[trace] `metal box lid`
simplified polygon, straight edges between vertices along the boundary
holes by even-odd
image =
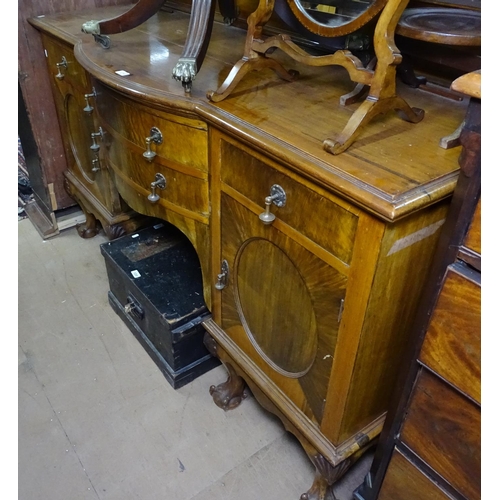
[[[132,285],[140,291],[153,305],[169,325],[172,330],[201,316],[209,313],[204,302],[201,267],[196,251],[186,236],[174,226],[165,222],[138,231],[101,245],[101,252],[105,259],[121,270],[130,280]]]

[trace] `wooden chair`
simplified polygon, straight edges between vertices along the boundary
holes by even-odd
[[[397,25],[395,33],[400,36],[419,41],[448,46],[463,47],[481,47],[481,23],[480,0],[425,0],[425,2],[413,2],[402,14]],[[411,64],[403,51],[403,60],[398,69],[398,76],[405,83],[415,88],[427,85],[427,79],[421,76],[417,77],[414,72]],[[460,142],[459,138],[463,127],[463,123],[451,134],[440,139],[440,147],[447,149],[458,146]]]

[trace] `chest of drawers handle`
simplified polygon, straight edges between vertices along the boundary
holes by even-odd
[[[58,70],[58,72],[55,76],[56,78],[60,80],[64,79],[65,74],[61,71],[62,68],[67,69],[68,66],[66,58],[63,56],[62,55],[61,62],[55,64]]]
[[[87,94],[84,94],[85,102],[86,100],[86,105],[83,109],[84,112],[88,114],[90,114],[92,113],[94,108],[90,104],[89,98],[96,97],[96,94],[97,96],[95,89],[93,88],[91,93]]]
[[[98,144],[96,139],[98,138],[102,139],[104,135],[104,133],[102,127],[99,127],[98,131],[96,132],[91,133],[92,144],[90,147],[91,151],[98,152],[100,149],[100,145]]]
[[[166,185],[166,180],[165,178],[162,174],[158,173],[155,176],[155,181],[151,183],[151,192],[148,196],[148,200],[152,203],[156,203],[159,199],[160,198],[156,191],[157,188],[161,189],[165,189]]]
[[[161,131],[156,127],[152,127],[150,131],[150,136],[145,138],[146,146],[146,151],[142,154],[147,160],[151,162],[156,155],[156,153],[151,150],[151,143],[160,144],[163,142],[163,137]]]
[[[275,203],[274,204],[279,207],[283,207],[286,203],[286,194],[283,188],[276,184],[271,187],[270,195],[265,198],[265,211],[259,215],[259,218],[264,224],[269,225],[275,220],[276,216],[272,213],[270,211],[271,204]]]

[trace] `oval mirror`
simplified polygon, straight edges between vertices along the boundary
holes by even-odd
[[[291,11],[298,21],[309,31],[314,34],[326,37],[335,37],[347,35],[359,29],[364,26],[374,18],[383,8],[388,0],[286,0]]]

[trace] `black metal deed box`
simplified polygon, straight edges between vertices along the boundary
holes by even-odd
[[[204,329],[200,323],[209,316],[203,297],[201,267],[195,250],[185,235],[169,223],[160,223],[101,245],[101,252],[104,257],[110,286],[108,296],[111,306],[127,325],[158,366],[170,384],[176,389],[188,383],[219,364],[218,359],[210,355],[203,343]]]

